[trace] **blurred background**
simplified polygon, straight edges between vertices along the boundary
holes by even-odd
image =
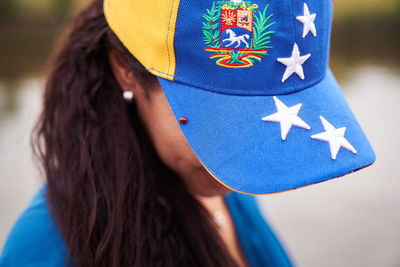
[[[282,240],[298,266],[363,266],[400,267],[400,175],[397,166],[400,162],[400,118],[400,0],[335,0],[335,14],[331,47],[331,66],[353,110],[375,149],[378,161],[373,166],[349,176],[298,190],[258,198],[265,216]],[[32,157],[29,145],[30,132],[39,114],[47,60],[59,37],[66,29],[71,16],[85,4],[88,0],[0,0],[0,215],[0,252],[3,246],[9,230],[42,182],[43,177],[39,173]]]

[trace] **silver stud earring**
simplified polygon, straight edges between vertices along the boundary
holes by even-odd
[[[134,98],[134,93],[130,91],[123,91],[123,97],[126,102],[132,102]]]

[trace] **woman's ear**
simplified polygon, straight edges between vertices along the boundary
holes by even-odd
[[[128,64],[120,53],[114,50],[109,50],[108,55],[112,70],[115,77],[120,86],[123,91],[130,91],[134,93],[135,94],[139,93],[138,92],[141,88],[133,72],[129,67]]]

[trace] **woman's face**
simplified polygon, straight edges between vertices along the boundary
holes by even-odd
[[[144,92],[135,95],[135,99],[137,103],[138,112],[149,133],[158,154],[164,163],[179,175],[183,180],[189,190],[196,195],[205,196],[213,196],[227,193],[229,190],[212,177],[204,167],[195,154],[189,145],[170,107],[163,91],[159,84],[157,89],[151,92],[148,99],[145,97]]]
[[[156,88],[151,88],[150,93],[145,94],[146,90],[136,80],[133,74],[116,53],[110,52],[110,61],[116,78],[123,91],[132,91],[134,94],[134,100],[137,104],[138,114],[147,129],[156,150],[161,160],[181,178],[190,192],[196,196],[202,197],[211,196],[223,195],[231,191],[221,184],[209,174],[190,147],[171,109],[161,86],[157,83]]]

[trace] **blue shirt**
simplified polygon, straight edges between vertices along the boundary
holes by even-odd
[[[59,230],[56,224],[50,215],[46,202],[46,189],[44,186],[35,196],[27,208],[18,219],[10,233],[0,258],[0,267],[11,267],[15,266],[34,267],[65,266],[67,254],[67,247]],[[268,266],[281,267],[292,266],[290,260],[273,232],[260,213],[254,196],[245,195],[237,193],[230,193],[225,199],[233,220],[240,245],[251,267],[263,267]]]

